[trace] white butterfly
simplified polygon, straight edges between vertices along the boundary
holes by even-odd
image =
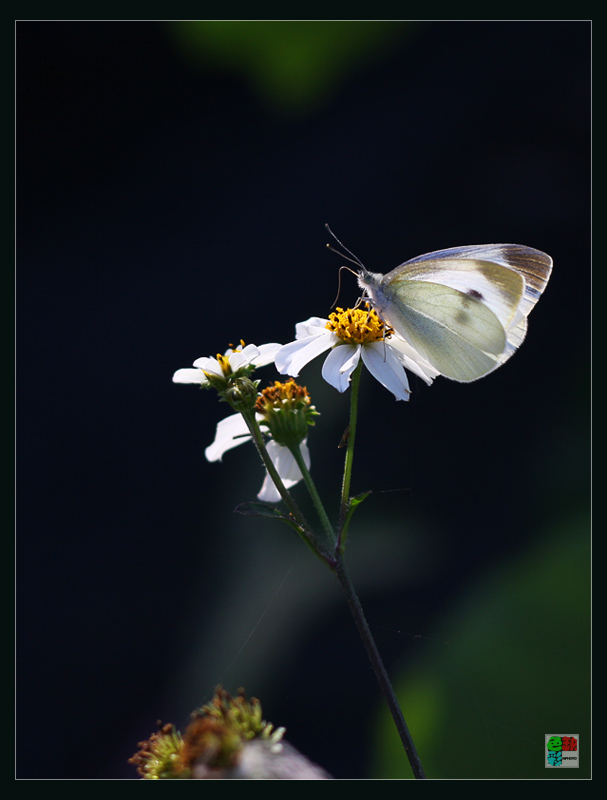
[[[358,283],[377,312],[400,336],[406,340],[444,376],[460,382],[470,382],[484,376],[503,364],[519,347],[526,334],[528,316],[547,284],[552,268],[552,258],[538,250],[517,244],[488,244],[452,248],[419,256],[404,263],[385,275],[370,272],[358,261]]]

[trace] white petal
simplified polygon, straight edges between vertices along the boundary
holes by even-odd
[[[241,414],[234,414],[220,421],[217,426],[215,439],[212,444],[205,449],[205,455],[207,460],[211,462],[221,460],[224,453],[242,443],[247,441],[251,438],[246,424]]]
[[[353,345],[347,346],[351,351],[347,358],[344,359],[340,369],[340,373],[351,375],[351,374],[357,366],[360,359],[361,347]]]
[[[326,328],[328,320],[326,319],[315,317],[311,317],[307,320],[296,324],[296,339],[304,338],[308,336],[317,335],[323,332]]]
[[[408,400],[410,395],[408,379],[404,367],[395,352],[390,350],[383,342],[373,342],[363,347],[362,357],[365,365],[371,374],[386,388],[393,393],[397,400]]]
[[[309,471],[311,462],[309,449],[307,445],[307,440],[305,440],[300,444],[300,448],[303,458],[305,464]]]
[[[175,372],[172,379],[176,383],[187,384],[191,384],[191,383],[200,385],[207,382],[206,377],[200,369],[186,368],[182,368]]]
[[[255,357],[254,361],[255,367],[264,366],[273,362],[276,354],[282,346],[280,343],[269,343],[258,346],[259,356]]]
[[[413,372],[423,379],[429,386],[433,381],[434,377],[440,374],[434,367],[407,342],[396,335],[392,335],[386,342],[387,347],[395,351],[399,354],[400,360],[409,371]]]
[[[223,376],[222,368],[216,358],[208,357],[204,356],[195,360],[193,366],[198,368],[206,372],[220,376]]]
[[[269,454],[283,483],[287,489],[292,487],[302,479],[301,472],[292,454],[289,449],[270,440],[267,445],[268,454]],[[276,502],[280,499],[280,495],[268,473],[267,474],[257,498],[265,502]],[[310,465],[310,459],[308,447],[304,441],[300,446],[303,457],[307,467]]]
[[[302,479],[302,475],[300,470],[294,457],[289,449],[271,440],[267,445],[269,453],[284,484],[288,488],[294,485]],[[309,460],[307,464],[309,467]]]
[[[289,343],[280,348],[276,354],[275,359],[276,367],[281,374],[288,374],[294,377],[298,376],[301,369],[316,357],[334,345],[340,339],[334,334],[326,329],[321,333],[313,336],[309,336]]]
[[[260,491],[257,496],[259,500],[269,503],[274,503],[279,501],[281,497],[268,473],[267,473]]]
[[[225,355],[229,357],[230,368],[234,372],[243,367],[253,363],[260,354],[259,348],[252,344],[249,344],[242,349],[228,350]]]
[[[325,360],[322,370],[322,377],[332,386],[340,392],[345,392],[348,387],[351,375],[357,365],[360,358],[360,346],[342,344],[332,349]]]

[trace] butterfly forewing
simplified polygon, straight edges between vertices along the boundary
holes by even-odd
[[[454,260],[478,260],[500,265],[519,274],[525,282],[525,292],[522,303],[524,316],[528,315],[546,287],[551,273],[553,263],[552,258],[543,252],[523,245],[501,243],[496,244],[465,246],[436,251],[413,258],[396,269],[411,268],[415,265],[422,265],[428,262],[446,262]]]
[[[412,280],[429,282],[450,287],[467,296],[476,298],[490,308],[504,327],[508,326],[514,318],[525,289],[525,279],[516,272],[501,265],[486,260],[474,259],[445,259],[443,260],[431,260],[420,263],[408,262],[385,275],[383,282],[390,285],[406,283]]]

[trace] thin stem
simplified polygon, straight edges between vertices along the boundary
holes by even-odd
[[[332,558],[319,543],[301,511],[284,485],[266,448],[261,431],[254,415],[241,412],[251,434],[256,447],[264,465],[293,518],[296,522],[301,536],[309,547],[326,563],[332,562]]]
[[[362,369],[362,359],[354,370],[351,381],[351,391],[350,418],[348,430],[346,455],[344,465],[344,472],[342,486],[340,512],[340,521],[338,537],[338,550],[343,551],[345,547],[345,543],[346,533],[343,526],[347,518],[347,514],[350,501],[350,488],[353,466],[354,448],[356,435],[357,421],[359,388]]]
[[[353,586],[342,555],[338,553],[333,569],[345,594],[349,606],[370,661],[406,752],[415,778],[420,779],[426,778],[422,765],[393,688],[376,645],[361,605]]]
[[[319,495],[311,475],[304,460],[299,445],[289,449],[296,461],[320,519],[331,547],[335,546],[336,540],[335,533]]]
[[[292,497],[285,487],[266,449],[262,434],[253,413],[243,412],[243,416],[262,460],[269,474],[298,527],[298,531],[305,542],[335,573],[344,592],[360,636],[408,757],[415,778],[420,779],[426,778],[422,765],[393,688],[347,570],[343,555],[350,502],[350,490],[356,429],[361,363],[353,373],[351,387],[352,391],[350,423],[341,498],[340,525],[337,541],[335,534],[298,446],[291,449],[317,510],[327,537],[329,545],[333,552],[329,552],[324,544],[319,541]]]

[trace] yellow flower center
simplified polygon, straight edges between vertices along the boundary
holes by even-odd
[[[306,388],[298,385],[292,378],[284,383],[277,381],[272,385],[263,390],[258,398],[256,407],[259,413],[264,413],[270,409],[281,408],[297,408],[311,404],[311,400]]]
[[[347,344],[362,345],[377,341],[382,341],[393,333],[393,329],[383,322],[374,310],[367,304],[367,308],[347,309],[337,308],[335,312],[331,313],[326,328],[333,332]]]

